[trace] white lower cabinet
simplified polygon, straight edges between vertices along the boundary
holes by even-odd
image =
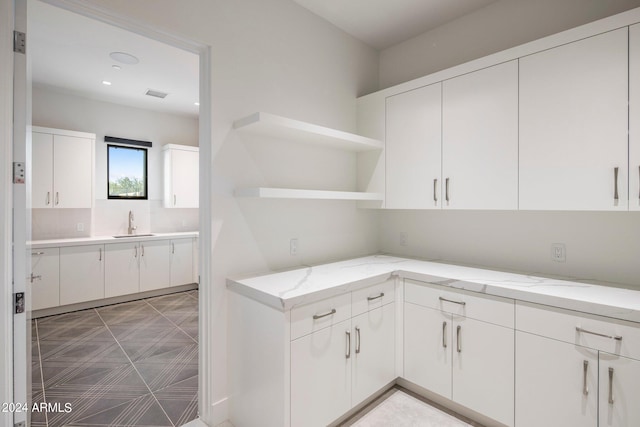
[[[514,426],[514,357],[513,300],[501,298],[476,296],[469,292],[459,292],[428,284],[405,280],[404,329],[404,378],[422,387],[508,426]]]
[[[82,245],[84,246],[64,247],[60,247],[60,305],[65,305],[105,298],[104,279],[104,262],[105,258],[104,245]]]
[[[171,266],[170,277],[170,286],[174,286],[192,283],[196,281],[193,274],[193,239],[175,239],[170,242],[171,246],[171,253],[170,262]]]
[[[173,266],[169,250],[169,241],[150,241],[141,243],[141,252],[139,260],[139,289],[141,292],[158,289],[166,288],[172,286],[170,270]],[[183,284],[190,283],[190,281],[186,280],[175,284]],[[186,241],[191,245],[191,239]]]
[[[45,248],[31,251],[32,268],[31,271],[32,276],[31,285],[32,305],[31,309],[36,310],[53,307],[60,305],[60,292],[59,271],[60,253],[59,248]]]
[[[637,397],[640,393],[640,331],[637,324],[559,309],[519,302],[516,311],[518,330],[516,336],[516,427],[523,427],[549,425],[568,427],[619,427],[640,425],[640,408],[637,404]]]
[[[352,366],[350,358],[351,321],[347,320],[297,339],[291,342],[291,426],[309,427],[318,426],[325,426],[345,413],[351,408],[351,390],[352,386],[351,375]]]

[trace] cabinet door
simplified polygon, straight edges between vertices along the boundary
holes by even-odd
[[[140,243],[140,256],[139,260],[140,270],[140,292],[145,291],[164,288],[171,286],[170,279],[170,255],[171,241],[149,241]]]
[[[60,304],[63,305],[105,298],[104,281],[104,245],[86,245],[88,246],[66,247],[60,248]]]
[[[32,195],[32,208],[49,208],[53,206],[53,135],[34,132],[32,135],[32,183],[31,187]]]
[[[627,27],[520,58],[520,209],[559,210],[627,210],[628,155],[627,132],[628,76]],[[615,168],[618,168],[617,184],[615,180]],[[619,200],[615,200],[616,184]]]
[[[443,207],[451,209],[518,209],[518,61],[512,61],[444,81],[443,86],[443,148],[442,159],[444,195]]]
[[[191,151],[175,149],[170,149],[170,182],[164,182],[171,190],[168,194],[170,198],[169,203],[165,200],[165,207],[184,208],[197,208],[199,205],[199,153],[196,151]]]
[[[514,426],[514,330],[512,329],[468,318],[463,318],[454,321],[453,336],[453,400],[463,405],[498,421],[508,426]]]
[[[629,200],[629,210],[640,210],[640,23],[629,27],[629,30],[629,94]]]
[[[60,257],[59,248],[48,248],[32,250],[31,256],[32,264],[32,275],[41,277],[31,282],[32,310],[37,310],[46,308],[55,307],[60,305],[60,286],[59,267]]]
[[[192,283],[194,282],[193,271],[193,239],[177,239],[171,241],[170,282],[171,286],[182,285]]]
[[[414,383],[449,399],[452,391],[451,376],[452,332],[452,315],[443,312],[409,303],[404,303],[404,377]]]
[[[640,361],[601,352],[599,356],[600,361],[599,372],[600,377],[599,382],[600,386],[599,395],[599,427],[617,427],[636,426],[640,425],[640,405],[638,405],[638,396],[640,396]]]
[[[439,83],[386,98],[386,105],[386,207],[393,209],[438,209],[442,206],[440,193],[441,183],[441,84]]]
[[[54,135],[54,151],[53,155],[54,161],[53,173],[54,187],[54,207],[63,208],[92,208],[92,178],[93,164],[92,150],[93,140],[85,138]]]
[[[141,250],[138,242],[129,242],[125,243],[105,244],[105,298],[129,294],[139,292],[139,259]]]
[[[598,419],[598,361],[597,352],[586,348],[518,331],[516,335],[516,371],[515,425],[519,427],[559,426],[566,427],[596,427]]]
[[[352,319],[354,346],[353,365],[352,372],[353,376],[352,391],[352,407],[357,405],[388,384],[396,378],[395,371],[395,315],[394,304],[392,303],[364,313]]]
[[[354,356],[354,338],[351,332],[351,320],[347,320],[292,341],[290,346],[291,380],[291,427],[324,427],[347,412],[351,407],[351,386],[352,382],[351,367],[351,361]]]

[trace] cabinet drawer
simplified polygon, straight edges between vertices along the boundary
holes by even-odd
[[[351,318],[351,293],[347,293],[299,307],[292,308],[291,313],[291,340],[292,340]]]
[[[414,281],[405,279],[405,301],[451,313],[455,316],[463,316],[511,328],[514,328],[514,300],[488,295],[481,295],[467,291],[453,289],[437,285]]]
[[[357,290],[352,292],[352,316],[356,316],[372,309],[380,307],[394,301],[395,297],[395,280],[391,279],[380,284]]]
[[[632,358],[640,360],[640,324],[621,320],[606,318],[579,312],[518,301],[516,305],[516,329],[565,342]],[[619,340],[613,337],[622,337]],[[582,331],[576,329],[581,327]]]

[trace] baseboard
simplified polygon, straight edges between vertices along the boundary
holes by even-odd
[[[229,418],[229,404],[228,397],[219,400],[211,405],[211,417],[213,426],[217,426],[226,422]]]

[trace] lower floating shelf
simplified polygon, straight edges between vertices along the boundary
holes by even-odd
[[[314,190],[276,188],[257,187],[255,188],[244,188],[236,189],[235,194],[236,197],[269,198],[292,199],[314,199],[337,200],[374,201],[383,201],[383,195],[379,193],[356,192],[336,191]]]

